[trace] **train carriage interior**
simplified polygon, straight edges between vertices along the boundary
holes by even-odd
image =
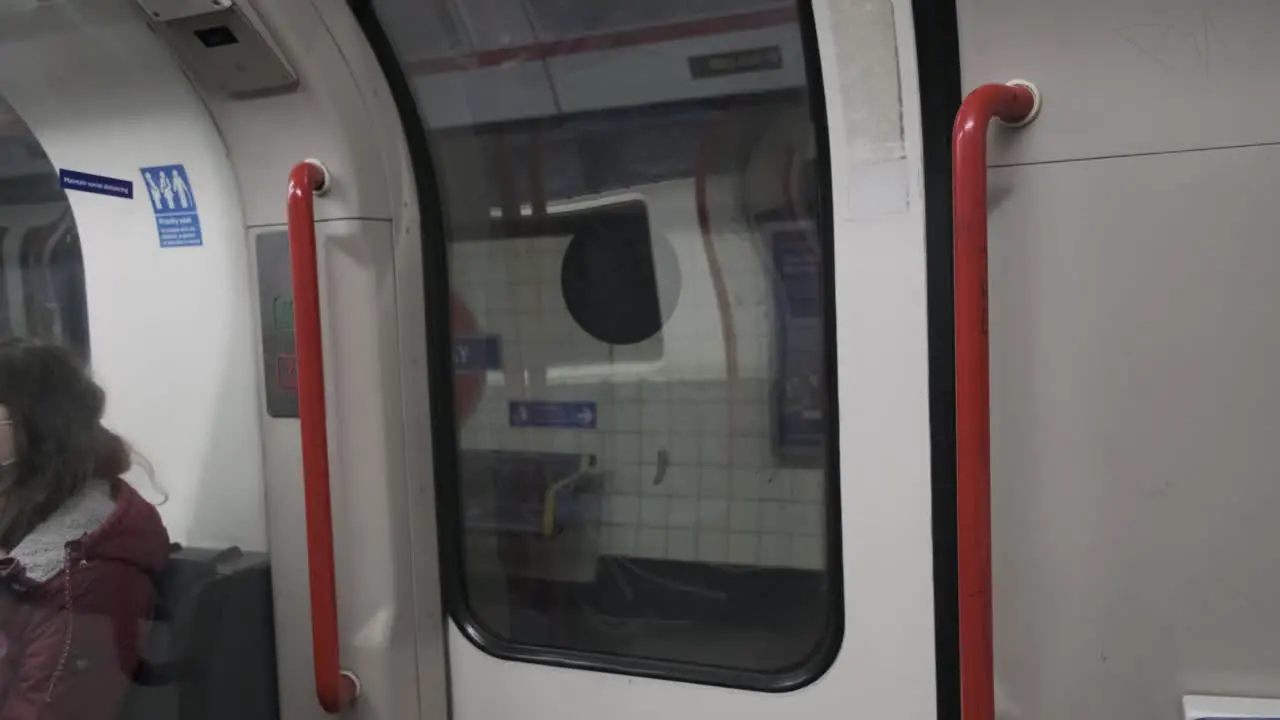
[[[105,426],[128,440],[135,457],[124,481],[156,508],[173,543],[148,616],[111,629],[142,640],[138,660],[98,666],[70,649],[109,621],[65,606],[68,649],[48,685],[42,719],[62,720],[55,688],[124,687],[102,718],[425,720],[882,717],[897,720],[1213,720],[1280,717],[1280,645],[1271,619],[1280,581],[1269,532],[1280,496],[1274,465],[1280,336],[1274,191],[1278,4],[1253,0],[0,0],[0,334],[66,347],[107,393]],[[24,718],[4,681],[31,644],[0,627],[0,717]],[[0,598],[24,591],[0,576]]]

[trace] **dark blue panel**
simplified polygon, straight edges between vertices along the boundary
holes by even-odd
[[[64,189],[129,199],[133,198],[133,185],[131,181],[69,170],[63,169],[59,171],[59,184]]]
[[[491,335],[486,336],[454,338],[454,356],[453,360],[455,372],[482,372],[502,369],[502,362],[501,341],[499,336]]]
[[[596,403],[590,402],[511,401],[509,405],[510,427],[593,429],[597,427],[598,416]]]

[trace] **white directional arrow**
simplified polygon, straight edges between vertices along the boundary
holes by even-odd
[[[590,408],[584,408],[578,413],[577,417],[583,426],[590,426],[594,418],[594,414]]]

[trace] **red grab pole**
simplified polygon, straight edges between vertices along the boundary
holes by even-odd
[[[319,162],[308,160],[295,166],[290,173],[287,206],[288,230],[291,256],[299,411],[301,430],[306,526],[315,680],[319,704],[328,714],[338,714],[352,705],[361,690],[356,675],[341,669],[340,659],[326,414],[314,206],[314,196],[327,190],[328,173]]]
[[[1039,109],[1039,94],[1031,84],[1015,80],[1007,85],[990,84],[976,88],[962,103],[955,122],[953,136],[954,294],[956,389],[957,477],[957,551],[960,627],[960,666],[963,720],[994,720],[994,687],[990,480],[990,437],[987,230],[987,133],[993,117],[1016,127],[1032,121]]]

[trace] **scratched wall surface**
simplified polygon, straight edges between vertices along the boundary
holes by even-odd
[[[959,0],[965,85],[1023,76],[1045,92],[1044,114],[1024,131],[994,130],[990,209],[993,510],[997,694],[1000,720],[1161,719],[1180,717],[1182,694],[1280,696],[1280,626],[1275,621],[1280,574],[1272,527],[1280,499],[1275,450],[1280,424],[1280,323],[1275,320],[1279,303],[1280,147],[1280,3],[1249,0]]]
[[[1275,92],[1280,63],[1276,40],[1280,27],[1280,2],[1260,0],[958,0],[963,74],[966,87],[1023,76],[1036,82],[1045,93],[1046,111],[1041,120],[1011,143],[997,143],[995,164],[1038,162],[1280,142],[1280,92]]]

